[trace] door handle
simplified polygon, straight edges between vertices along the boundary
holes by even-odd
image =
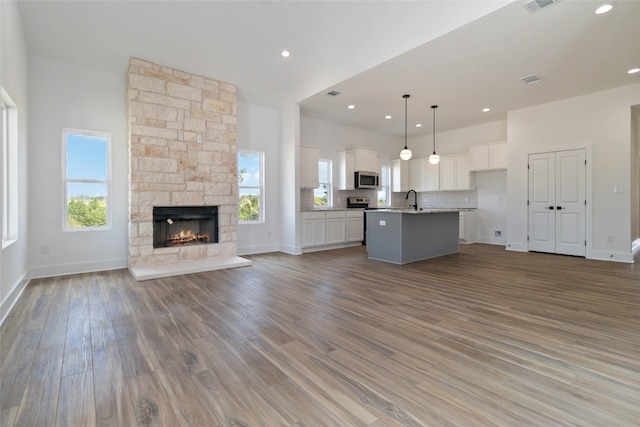
[[[545,209],[548,209],[553,210],[554,208],[554,206],[548,206],[550,207],[545,207]]]
[[[560,210],[562,210],[562,208],[563,207],[559,206],[555,209]]]

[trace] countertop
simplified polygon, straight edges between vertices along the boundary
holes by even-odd
[[[417,210],[408,208],[391,208],[389,209],[378,209],[367,211],[370,213],[381,213],[404,214],[423,214],[446,213],[450,213],[459,212],[464,209],[452,208],[421,208]]]
[[[421,208],[417,211],[409,208],[400,207],[378,208],[349,208],[331,207],[323,208],[302,209],[299,211],[303,212],[311,212],[334,211],[361,211],[365,210],[369,212],[381,211],[384,212],[390,212],[394,211],[397,213],[411,213],[410,210],[414,213],[426,213],[449,212],[469,211],[473,211],[478,208],[462,208]]]

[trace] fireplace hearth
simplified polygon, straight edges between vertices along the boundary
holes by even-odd
[[[153,248],[165,248],[169,247],[218,243],[218,206],[175,206],[171,207],[153,207]]]

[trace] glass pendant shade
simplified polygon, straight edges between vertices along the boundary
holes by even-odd
[[[412,155],[412,154],[411,150],[406,147],[400,151],[400,158],[403,160],[407,160],[411,159]]]
[[[439,163],[440,161],[440,156],[434,153],[435,154],[430,155],[429,158],[429,163],[434,165]]]

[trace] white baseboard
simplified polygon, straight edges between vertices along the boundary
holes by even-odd
[[[628,253],[613,252],[597,251],[592,251],[591,256],[589,256],[589,260],[590,259],[619,262],[628,263],[633,263],[634,261],[632,252]]]
[[[506,246],[506,250],[522,252],[527,252],[527,250],[526,246],[520,243],[511,242],[507,242]]]
[[[18,300],[21,295],[28,284],[30,279],[27,272],[23,276],[13,287],[9,293],[5,298],[0,304],[0,325],[2,325],[4,321]]]
[[[502,238],[497,238],[485,236],[478,236],[476,242],[480,243],[505,246],[505,248],[507,244],[507,240]]]
[[[301,248],[297,246],[285,245],[280,245],[279,247],[279,251],[292,255],[298,255],[302,254],[302,250]]]
[[[321,246],[316,246],[303,248],[302,251],[303,253],[307,253],[320,251],[338,249],[357,246],[362,246],[362,242],[358,241],[359,242],[341,243],[336,244]]]
[[[280,246],[277,244],[265,244],[261,245],[239,246],[238,245],[237,252],[239,256],[264,253],[276,252],[280,251]]]
[[[30,272],[30,278],[38,278],[51,277],[82,273],[102,271],[126,268],[128,267],[127,258],[118,259],[86,262],[82,263],[64,264],[44,266],[35,267],[31,267]]]

